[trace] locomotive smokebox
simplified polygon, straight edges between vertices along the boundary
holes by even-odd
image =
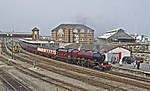
[[[101,63],[103,63],[105,59],[105,55],[103,55],[99,53],[94,53],[93,55],[93,59],[99,61]]]

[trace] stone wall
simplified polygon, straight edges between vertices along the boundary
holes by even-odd
[[[131,52],[136,52],[134,53],[141,52],[150,52],[150,45],[146,44],[126,44],[128,45],[123,45],[123,47],[125,47],[131,50],[133,51]]]

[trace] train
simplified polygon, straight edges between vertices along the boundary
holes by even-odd
[[[94,52],[89,50],[81,50],[69,48],[65,49],[67,48],[61,48],[50,46],[52,47],[44,46],[40,46],[40,44],[39,43],[29,42],[28,42],[24,40],[20,40],[19,43],[20,45],[23,49],[28,51],[39,55],[44,56],[57,60],[65,62],[72,64],[74,64],[90,68],[102,71],[107,71],[111,70],[112,66],[109,62],[103,60],[105,60],[105,55],[98,52]]]

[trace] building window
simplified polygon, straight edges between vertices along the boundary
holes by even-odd
[[[76,29],[74,29],[73,32],[78,32],[78,30]]]
[[[58,32],[61,33],[63,32],[63,29],[59,29]]]
[[[84,32],[88,32],[88,30],[84,30]]]
[[[64,34],[63,29],[59,29],[58,32],[58,36],[62,37]]]
[[[74,37],[79,37],[79,35],[78,34],[74,34]]]
[[[84,37],[86,35],[84,34],[80,34],[81,37]]]
[[[80,32],[85,32],[85,30],[83,29],[81,29]]]

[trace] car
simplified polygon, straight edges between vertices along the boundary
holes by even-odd
[[[135,59],[141,63],[145,62],[144,61],[144,59],[139,57],[135,57]]]
[[[144,61],[144,59],[139,57],[128,56],[124,56],[126,57],[123,57],[122,62],[125,63],[131,64],[131,63],[135,61],[139,61],[141,63],[145,62]]]
[[[123,56],[122,62],[125,63],[130,64],[134,62],[135,60],[136,59],[132,56],[125,56],[124,58]]]

